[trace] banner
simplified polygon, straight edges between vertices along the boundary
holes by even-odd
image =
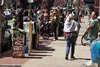
[[[24,33],[20,30],[18,29],[14,29],[13,32],[13,57],[16,57],[14,58],[19,57],[24,57],[24,42],[23,37]]]

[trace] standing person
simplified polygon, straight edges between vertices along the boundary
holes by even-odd
[[[76,23],[73,19],[73,15],[71,13],[67,18],[64,25],[64,31],[66,34],[66,54],[65,59],[68,60],[69,53],[70,51],[70,47],[71,49],[71,57],[69,58],[74,59],[75,57],[74,58],[75,47],[77,36],[77,29],[78,31],[77,26],[77,21]]]
[[[51,22],[53,22],[54,34],[54,39],[57,40],[58,40],[58,32],[59,20],[59,14],[57,13],[59,13],[57,9],[54,9],[53,14],[53,21]]]
[[[27,22],[28,20],[28,10],[24,10],[23,13],[23,22]]]
[[[45,8],[43,15],[43,22],[45,22],[43,23],[48,22],[48,13],[46,9]]]
[[[17,23],[16,18],[14,15],[12,19],[13,25],[13,27],[16,27]]]
[[[90,46],[91,46],[91,43],[98,37],[99,27],[99,21],[97,19],[98,13],[94,11],[91,13],[91,17],[89,25],[87,29],[88,33],[88,37]],[[92,63],[91,59],[90,61],[85,64],[88,66],[92,64]]]
[[[8,27],[8,22],[7,17],[4,17],[3,23],[5,31]]]
[[[15,27],[22,29],[23,29],[23,10],[20,10],[17,17],[17,26]]]
[[[66,20],[71,13],[73,13],[71,11],[66,12],[66,15],[64,19],[64,21],[66,21]],[[66,32],[64,32],[64,36],[66,40]],[[65,27],[63,28],[63,31],[64,31]],[[65,22],[64,22],[64,26],[65,26]]]
[[[81,27],[80,23],[78,19],[78,16],[75,11],[73,12],[72,13],[74,17],[74,19],[77,23],[78,30],[77,33],[77,37],[78,39],[78,35]]]

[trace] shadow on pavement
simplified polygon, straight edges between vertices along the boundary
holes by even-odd
[[[12,51],[10,49],[9,51],[2,53],[1,57],[12,57]]]
[[[89,58],[74,58],[76,59],[72,59],[75,60],[92,60]]]
[[[50,45],[52,43],[53,39],[45,40],[41,39],[39,45],[45,45],[43,44]]]
[[[51,53],[53,52],[41,51],[32,51],[32,53]]]
[[[23,58],[28,58],[37,59],[41,59],[46,56],[53,56],[51,55],[53,51],[54,51],[56,50],[51,47],[47,47],[47,45],[39,45],[38,49],[31,50],[33,51],[28,55],[30,56],[26,56]]]
[[[23,58],[28,59],[26,58],[32,59],[30,58],[37,59],[41,59],[46,56],[53,56],[51,55],[54,50],[55,52],[55,49],[50,46],[47,46],[51,44],[53,40],[51,39],[49,40],[42,40],[42,42],[40,43],[38,48],[37,49],[33,49],[32,53],[28,56],[28,55],[22,58],[23,60]],[[1,58],[8,57],[13,57],[12,54],[12,50],[8,51],[2,54]]]
[[[42,57],[38,57],[32,56],[26,56],[21,59],[42,59]]]
[[[46,45],[39,45],[38,51],[54,51],[56,50],[51,47],[47,47]]]
[[[30,56],[41,56],[39,57],[46,56],[53,56],[51,55],[44,55],[34,54],[30,54]]]
[[[37,59],[41,59],[46,56],[53,56],[51,55],[54,50],[55,52],[55,49],[50,46],[47,46],[51,44],[53,40],[51,39],[49,40],[40,40],[42,41],[39,45],[37,49],[33,49],[32,52],[33,53],[30,53],[28,57],[24,57],[26,58],[30,58],[31,57],[35,58],[36,56]]]
[[[66,39],[58,39],[58,41],[66,41]]]

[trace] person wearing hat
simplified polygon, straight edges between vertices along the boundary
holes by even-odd
[[[66,35],[66,54],[65,59],[68,60],[69,53],[70,51],[70,47],[71,49],[71,57],[69,58],[74,59],[75,58],[74,55],[75,51],[75,47],[77,36],[77,32],[78,28],[77,27],[77,23],[74,19],[74,15],[73,14],[69,14],[69,15],[65,21],[64,26],[63,32],[64,31]]]

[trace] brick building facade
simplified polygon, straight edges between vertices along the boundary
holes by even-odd
[[[54,6],[65,6],[66,2],[67,1],[69,0],[55,0],[54,2]]]
[[[98,12],[100,16],[100,0],[95,0],[94,5],[94,10]]]

